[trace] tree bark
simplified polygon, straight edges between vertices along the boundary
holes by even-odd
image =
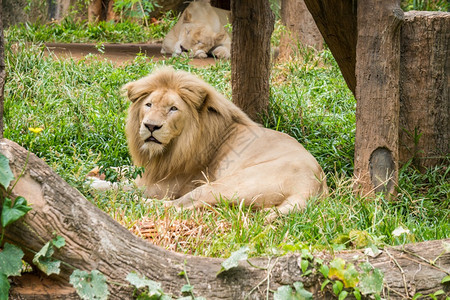
[[[450,62],[450,14],[443,12],[422,12],[414,11],[405,14],[405,21],[401,33],[401,53],[400,110],[400,126],[399,130],[400,142],[400,148],[399,159],[402,164],[412,159],[415,166],[421,169],[442,163],[444,157],[449,154],[450,128],[449,120],[450,112],[450,88],[449,84]]]
[[[386,1],[376,0],[358,1],[358,39],[356,55],[356,76],[357,80],[356,91],[357,106],[356,111],[355,162],[356,190],[366,194],[374,192],[383,192],[388,195],[394,194],[398,179],[398,142],[399,120],[400,44],[400,28],[403,18],[403,12],[400,7],[400,0],[394,0]]]
[[[304,0],[305,4],[312,15],[326,43],[330,49],[336,61],[349,88],[355,96],[356,82],[355,68],[356,66],[356,47],[358,34],[357,31],[357,9],[356,4],[361,1],[339,1],[317,0]],[[367,20],[363,20],[367,24]]]
[[[280,53],[279,55],[280,59],[287,59],[300,47],[305,47],[309,46],[319,50],[323,50],[323,39],[317,26],[306,6],[304,0],[283,0],[281,3],[281,19],[282,23],[288,31],[283,33],[280,44]]]
[[[300,254],[290,254],[282,257],[250,259],[252,265],[242,261],[238,267],[217,275],[223,259],[197,257],[170,252],[147,242],[134,235],[88,201],[76,190],[63,181],[51,168],[33,154],[28,155],[27,151],[13,142],[3,139],[0,143],[0,152],[9,158],[11,168],[16,178],[22,175],[13,190],[13,194],[25,197],[33,209],[21,220],[10,225],[5,232],[7,241],[21,247],[26,254],[25,260],[31,262],[33,254],[40,250],[42,246],[56,234],[65,238],[67,244],[55,253],[54,257],[72,266],[62,264],[61,275],[41,276],[40,283],[45,286],[40,289],[30,287],[29,275],[18,285],[13,285],[10,299],[76,299],[74,292],[67,284],[68,278],[73,271],[72,267],[87,271],[98,270],[105,275],[109,284],[110,299],[131,299],[133,291],[125,281],[127,274],[134,271],[150,279],[161,283],[164,292],[179,296],[181,287],[186,284],[184,277],[177,275],[185,269],[194,288],[195,295],[213,299],[243,299],[246,295],[251,299],[265,299],[268,287],[272,291],[283,285],[289,285],[297,281],[302,281],[307,289],[314,293],[314,299],[329,299],[333,297],[327,290],[320,292],[320,283],[325,279],[317,272],[301,277]],[[363,261],[368,261],[384,273],[386,287],[384,293],[391,299],[410,297],[416,293],[428,294],[443,288],[449,294],[450,289],[449,285],[443,286],[439,283],[450,270],[450,253],[444,254],[443,245],[443,241],[435,241],[388,248],[380,256],[373,258],[365,256],[362,251],[338,253],[338,256],[357,265]],[[327,263],[333,258],[325,253],[317,254]],[[51,282],[58,287],[49,295],[48,286]],[[436,259],[435,267],[428,263]]]
[[[261,116],[267,112],[269,101],[269,95],[270,89],[269,85],[270,69],[270,41],[274,26],[274,16],[269,4],[269,0],[240,1],[235,0],[231,2],[232,24],[233,29],[232,36],[231,62],[232,74],[232,98],[235,103],[255,121],[261,122]]]

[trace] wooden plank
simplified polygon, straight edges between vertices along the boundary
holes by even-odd
[[[355,162],[356,190],[365,194],[373,192],[383,192],[387,194],[393,194],[398,180],[398,153],[399,101],[400,59],[400,28],[403,18],[403,12],[400,8],[400,0],[383,1],[379,0],[358,1],[357,15],[358,33],[356,52],[356,96],[357,100],[356,119],[355,154]]]

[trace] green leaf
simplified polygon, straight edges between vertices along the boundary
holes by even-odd
[[[441,283],[444,284],[448,282],[450,282],[450,275],[445,276],[442,280]]]
[[[1,218],[1,223],[3,228],[16,221],[25,215],[28,211],[32,209],[31,207],[27,206],[27,201],[22,197],[17,197],[15,200],[13,206],[12,204],[12,200],[8,198],[5,198],[3,205],[2,213]]]
[[[46,274],[48,275],[53,274],[59,274],[60,270],[60,263],[62,263],[58,260],[53,259],[52,256],[54,252],[52,241],[49,241],[43,246],[39,252],[35,255],[33,259],[33,263],[42,271]]]
[[[309,261],[308,260],[303,258],[301,261],[301,265],[302,273],[305,273],[307,270],[309,265]]]
[[[413,297],[412,300],[416,300],[420,298],[420,297],[424,295],[420,293],[416,293]]]
[[[9,161],[7,157],[0,153],[0,185],[6,190],[9,186],[10,182],[14,179],[13,173],[12,173],[9,165]]]
[[[239,262],[239,261],[248,259],[248,254],[249,250],[250,250],[248,246],[245,246],[234,252],[233,252],[229,258],[222,262],[222,269],[218,272],[220,273],[222,272],[238,266]]]
[[[296,282],[293,284],[296,291],[294,295],[294,299],[303,300],[308,300],[313,299],[313,294],[305,289],[303,283],[301,282]]]
[[[383,287],[383,280],[384,276],[382,272],[378,269],[373,267],[370,263],[366,262],[359,265],[362,271],[360,278],[359,286],[360,290],[364,295],[371,294],[376,294],[381,292]]]
[[[329,279],[327,279],[322,283],[321,287],[321,291],[323,291],[327,284],[331,282]]]
[[[0,300],[8,300],[10,285],[6,275],[2,273],[0,273]]]
[[[342,291],[339,295],[338,299],[341,300],[343,300],[347,297],[348,293],[348,292],[344,290],[345,291]]]
[[[281,286],[274,292],[274,296],[273,299],[276,300],[288,300],[293,299],[292,292],[292,288],[289,286]]]
[[[70,277],[70,282],[74,287],[81,298],[87,300],[95,299],[106,300],[109,294],[108,288],[105,277],[100,271],[94,270],[90,273],[85,271],[83,271],[76,269]]]
[[[56,236],[52,241],[53,246],[54,246],[59,249],[64,246],[65,246],[65,240],[64,238],[60,236]]]
[[[336,279],[341,280],[346,288],[351,288],[356,286],[359,280],[359,274],[353,264],[348,263],[346,269],[346,262],[341,258],[334,258],[330,263],[329,277],[332,279]]]
[[[329,270],[328,266],[326,265],[321,265],[319,269],[319,270],[324,277],[324,278],[328,278]]]
[[[359,289],[357,288],[355,288],[353,292],[353,294],[356,299],[357,300],[361,300],[362,297]]]
[[[21,274],[22,264],[22,259],[24,255],[23,251],[18,247],[9,243],[5,243],[3,250],[0,254],[0,273],[6,275],[7,277],[12,276],[18,276]]]
[[[343,284],[340,280],[336,281],[333,285],[333,292],[336,294],[334,295],[339,295],[341,292],[343,288]]]
[[[163,294],[163,292],[161,288],[161,284],[152,280],[148,279],[144,276],[141,277],[139,274],[133,273],[129,273],[126,278],[127,281],[138,289],[146,287],[148,288],[148,293],[146,293],[147,295],[151,297],[155,297],[160,298]]]
[[[444,290],[440,289],[442,290],[439,290],[432,294],[435,296],[439,296],[444,294],[445,293]]]
[[[193,291],[193,286],[189,285],[184,285],[181,289],[181,293],[192,293]]]

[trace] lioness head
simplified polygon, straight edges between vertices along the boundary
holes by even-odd
[[[185,27],[181,34],[181,41],[180,45],[182,50],[188,52],[190,57],[205,58],[210,51],[216,46],[221,44],[226,37],[227,32],[216,33],[206,26],[196,26],[193,25]]]

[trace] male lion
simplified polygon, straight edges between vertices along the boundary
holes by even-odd
[[[146,168],[142,176],[137,180],[137,184],[145,187],[146,196],[161,199],[173,199],[166,204],[193,208],[203,206],[215,205],[220,197],[236,203],[242,199],[245,205],[251,205],[256,208],[276,207],[281,213],[287,213],[292,210],[304,208],[307,199],[327,192],[325,176],[321,168],[313,156],[299,143],[293,138],[283,133],[264,128],[254,122],[237,107],[204,81],[189,73],[168,68],[163,68],[142,79],[126,84],[124,88],[131,102],[126,127],[126,132],[130,153],[135,164]],[[273,212],[267,219],[273,219],[277,214]]]
[[[218,58],[223,58],[227,59],[230,57],[231,39],[229,34],[225,27],[227,25],[230,15],[229,11],[213,7],[210,4],[208,0],[198,0],[190,3],[182,14],[179,20],[166,36],[163,42],[161,53],[165,54],[170,53],[175,56],[179,55],[183,52],[188,52],[189,57],[201,58],[205,58],[210,54]]]

